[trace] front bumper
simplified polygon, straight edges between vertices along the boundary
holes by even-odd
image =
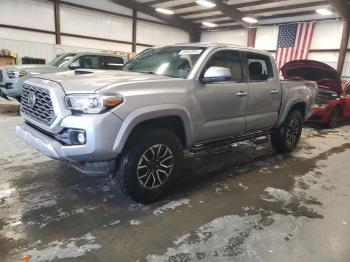
[[[118,156],[117,152],[113,151],[113,145],[115,141],[122,122],[118,117],[108,111],[106,114],[96,115],[68,116],[63,119],[59,127],[65,128],[80,129],[85,130],[86,136],[86,143],[81,145],[63,145],[53,137],[31,126],[26,123],[23,123],[17,126],[16,133],[19,138],[45,155],[56,160],[67,161],[72,163],[93,162],[104,161],[114,159]]]
[[[330,115],[330,110],[328,105],[327,107],[323,108],[314,108],[312,112],[312,116],[306,121],[313,123],[317,123],[322,124],[327,123],[328,120]]]
[[[0,86],[1,92],[7,96],[17,98],[15,97],[20,97],[22,93],[22,88],[24,81],[28,78],[26,77],[20,77],[22,78],[8,79],[9,80],[4,79],[1,83],[0,81]]]

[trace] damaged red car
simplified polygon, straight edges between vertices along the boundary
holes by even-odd
[[[341,120],[350,119],[350,80],[341,81],[341,76],[334,68],[322,62],[310,60],[295,60],[297,61],[292,61],[284,65],[281,69],[282,74],[285,79],[300,79],[314,81],[317,83],[318,91],[316,107],[313,110],[313,115],[309,118],[309,122],[326,125],[331,128],[334,128],[338,126]]]

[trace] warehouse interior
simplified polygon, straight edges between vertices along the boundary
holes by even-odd
[[[49,0],[0,0],[0,261],[272,261],[350,261],[350,178],[349,174],[350,138],[350,1],[339,0]],[[135,153],[126,154],[128,150],[143,139],[166,136],[161,132],[172,128],[183,151],[182,166],[172,188],[154,201],[139,201],[134,196],[126,197],[119,186],[132,180],[117,180]],[[266,113],[260,120],[249,115],[249,108],[244,116],[244,128],[224,141],[225,128],[239,129],[240,122],[232,116],[230,100],[218,96],[233,94],[227,85],[220,86],[225,92],[204,88],[221,81],[233,81],[232,68],[227,79],[219,81],[217,74],[224,73],[222,65],[202,68],[198,63],[207,63],[214,48],[241,50],[239,80],[228,83],[240,87],[235,92],[246,104],[232,107],[237,111],[257,100],[255,111]],[[123,72],[157,49],[180,48],[179,54],[197,56],[191,71],[183,77],[184,84],[177,84],[176,76],[163,74],[167,66],[139,75]],[[306,105],[300,112],[303,118],[294,150],[277,153],[274,136],[283,130],[283,126],[302,101]],[[257,89],[278,83],[278,90],[269,89],[270,94],[279,94],[276,112],[266,112],[277,99],[258,100],[261,93],[252,91],[251,63],[259,62],[260,56],[271,58],[271,64],[263,65],[260,73],[272,78],[254,83]],[[105,175],[86,175],[92,159],[83,159],[100,142],[99,154],[106,154],[103,147],[113,147],[114,153],[121,147],[117,142],[124,143]],[[53,69],[54,62],[67,55],[67,60],[80,55],[116,60],[106,66],[85,62],[84,67],[74,66],[74,61],[61,70]],[[90,146],[90,130],[104,134],[83,154],[73,153],[74,162],[60,156],[71,151],[57,150],[56,146],[68,147],[66,140],[77,134],[72,147]],[[103,104],[101,111],[79,111],[74,107],[81,95],[100,99],[95,103]],[[301,72],[288,75],[288,64],[298,68],[297,60],[316,70],[310,77],[302,66]],[[47,126],[29,119],[45,115],[40,110],[51,110],[55,115]],[[35,106],[41,98],[37,93],[48,86],[44,99],[50,100],[51,108]],[[203,83],[204,71],[198,76],[192,72],[217,67],[211,79]],[[248,133],[249,119],[261,126]],[[11,91],[16,84],[25,91],[15,95]],[[190,144],[189,133],[202,137]],[[114,88],[125,85],[129,88],[115,94]],[[114,117],[118,118],[120,131],[113,127]],[[176,113],[189,120],[178,123]],[[151,116],[151,105],[145,101],[160,109]],[[147,155],[145,151],[137,165],[137,169]],[[102,120],[95,118],[108,114],[114,115]],[[249,52],[258,52],[256,57],[249,58]],[[38,135],[29,138],[28,129]],[[27,89],[37,82],[38,89]],[[218,115],[224,111],[228,113],[220,119]],[[114,137],[113,141],[105,142],[106,137]],[[106,86],[110,86],[104,94],[101,90]],[[39,145],[40,133],[45,137]],[[103,166],[109,158],[99,162]],[[213,113],[205,119],[206,112]],[[122,131],[131,136],[123,137]]]

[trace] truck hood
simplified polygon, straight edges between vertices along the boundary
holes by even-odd
[[[78,70],[62,72],[58,73],[41,75],[35,78],[39,78],[49,80],[56,82],[60,84],[64,90],[66,94],[81,93],[93,93],[104,87],[114,84],[120,84],[133,82],[148,81],[153,81],[172,78],[165,76],[152,74],[148,74],[133,72],[121,71],[103,70]]]
[[[302,79],[311,81],[315,81],[320,89],[326,89],[335,92],[339,95],[342,93],[342,88],[341,77],[339,73],[335,69],[328,65],[324,63],[318,61],[310,60],[297,60],[286,63],[281,69],[282,74],[285,79]]]
[[[23,65],[9,66],[5,66],[1,68],[4,69],[4,68],[8,71],[25,71],[32,75],[39,74],[47,73],[64,71],[66,69],[48,65],[44,65],[31,64],[27,65]]]

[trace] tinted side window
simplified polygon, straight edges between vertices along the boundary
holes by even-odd
[[[99,56],[91,55],[85,55],[87,56],[82,56],[76,59],[71,65],[72,65],[77,68],[94,69],[99,69]]]
[[[242,80],[242,68],[241,64],[240,55],[238,51],[225,50],[223,51],[219,51],[212,56],[208,62],[205,68],[203,73],[210,67],[214,66],[227,68],[230,69],[231,73],[231,77],[228,81],[232,81],[241,82]]]
[[[249,79],[251,81],[265,81],[271,78],[273,78],[273,68],[271,63],[271,59],[267,56],[266,56],[259,54],[248,53],[247,56],[248,61]]]
[[[124,62],[123,58],[119,57],[102,56],[101,59],[101,68],[103,69],[112,70],[121,69],[122,65],[124,64]]]

